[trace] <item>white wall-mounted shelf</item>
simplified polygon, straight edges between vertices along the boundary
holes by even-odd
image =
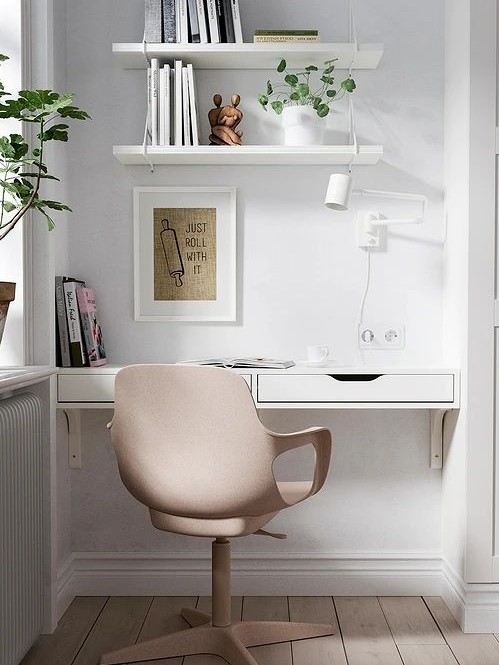
[[[113,154],[123,165],[145,165],[149,164],[162,165],[174,164],[179,165],[331,165],[348,164],[353,160],[354,165],[375,165],[383,155],[383,147],[378,145],[367,145],[359,146],[357,155],[353,146],[347,145],[338,146],[334,145],[307,146],[301,147],[276,145],[264,146],[251,145],[239,146],[198,146],[194,147],[154,146],[147,146],[147,155],[144,155],[143,146],[113,146]]]
[[[341,69],[348,69],[351,64],[353,69],[376,69],[383,54],[383,43],[358,44],[357,52],[352,43],[260,44],[247,43],[243,44],[146,44],[144,53],[143,43],[113,43],[113,52],[124,69],[147,69],[147,58],[154,57],[164,61],[179,59],[189,62],[198,69],[274,69],[281,58],[286,58],[289,68],[298,68],[306,64],[316,64],[337,57],[336,68]]]

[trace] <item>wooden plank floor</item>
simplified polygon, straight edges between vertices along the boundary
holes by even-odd
[[[437,597],[243,597],[232,601],[232,619],[320,622],[332,623],[337,629],[336,635],[311,640],[252,648],[251,653],[260,665],[499,665],[499,636],[485,634],[465,636],[441,599]],[[75,599],[61,620],[55,634],[41,637],[23,660],[21,665],[98,665],[100,655],[118,648],[186,628],[187,624],[177,615],[181,607],[195,607],[205,612],[210,612],[211,599],[204,597],[80,597]],[[222,665],[226,662],[215,656],[202,655],[164,660],[147,661],[146,665]]]

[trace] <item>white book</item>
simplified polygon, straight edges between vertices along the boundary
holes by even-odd
[[[165,145],[165,108],[166,96],[165,69],[163,66],[159,71],[159,102],[158,106],[159,110],[159,145]]]
[[[167,63],[160,71],[159,104],[159,139],[160,145],[170,145],[170,107],[171,103],[170,98],[170,67]]]
[[[217,16],[216,0],[206,0],[209,32],[210,43],[220,43],[220,34]]]
[[[183,146],[183,123],[182,100],[182,61],[177,59],[174,63],[174,144],[177,146]]]
[[[209,40],[208,37],[207,25],[204,4],[205,6],[204,0],[196,0],[198,18],[200,34],[200,43],[208,43]]]
[[[181,34],[180,42],[185,44],[189,43],[189,23],[187,5],[187,0],[179,0],[179,9],[180,31],[180,36]]]
[[[152,76],[151,67],[149,66],[147,70],[147,105],[146,128],[146,134],[145,138],[148,143],[150,143],[152,139],[151,113],[151,80]]]
[[[159,137],[158,115],[159,87],[159,60],[156,58],[151,58],[151,130],[152,136],[151,145],[158,145]]]
[[[171,115],[171,68],[169,64],[165,64],[164,67],[164,78],[165,92],[163,108],[165,140],[164,145],[171,145],[171,127],[170,129],[171,121],[170,119]]]
[[[192,146],[199,146],[199,121],[196,96],[196,89],[194,77],[194,70],[192,64],[187,64],[187,73],[189,93],[190,112],[190,116],[192,136]]]
[[[183,128],[184,146],[191,146],[191,126],[190,115],[189,92],[188,77],[187,68],[185,65],[182,69],[182,97],[183,119]]]
[[[234,30],[235,36],[235,43],[243,44],[243,38],[241,21],[239,7],[239,0],[231,0],[232,13]]]

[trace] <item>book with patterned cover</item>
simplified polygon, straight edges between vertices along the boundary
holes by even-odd
[[[103,339],[101,327],[98,319],[94,289],[84,287],[77,289],[77,296],[84,339],[88,355],[90,366],[94,367],[103,365],[107,363],[107,359]]]

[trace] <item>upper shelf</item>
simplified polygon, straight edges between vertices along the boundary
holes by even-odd
[[[337,57],[336,68],[341,69],[348,69],[351,65],[353,69],[376,69],[383,53],[383,44],[359,44],[356,52],[353,43],[315,43],[255,44],[251,43],[237,44],[167,44],[161,43],[145,45],[145,51],[142,43],[113,43],[113,52],[124,69],[147,69],[147,58],[158,58],[162,60],[182,59],[188,61],[197,69],[274,69],[280,58],[285,58],[290,69],[299,68],[306,64],[316,64]]]

